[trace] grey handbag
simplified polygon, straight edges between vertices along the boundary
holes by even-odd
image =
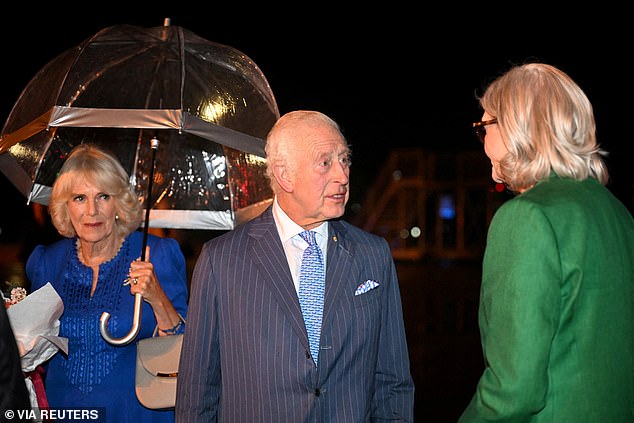
[[[136,370],[135,383],[137,397],[140,403],[147,408],[158,409],[171,408],[175,406],[176,390],[178,370],[183,334],[165,336],[157,336],[143,339],[137,342]]]

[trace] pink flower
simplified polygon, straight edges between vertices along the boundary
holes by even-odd
[[[9,309],[8,308],[18,303],[26,298],[27,292],[25,288],[21,287],[15,287],[11,289],[10,295],[11,293],[10,298],[4,298],[5,308]]]

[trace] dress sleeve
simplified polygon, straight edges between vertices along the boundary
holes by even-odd
[[[186,264],[185,258],[177,241],[171,238],[157,238],[150,244],[150,258],[154,266],[159,282],[165,293],[172,303],[177,311],[182,317],[186,318],[188,296]]]
[[[38,289],[47,283],[46,268],[46,259],[45,254],[46,248],[42,245],[37,245],[28,258],[26,263],[25,270],[26,275],[31,285],[30,288],[30,293]]]

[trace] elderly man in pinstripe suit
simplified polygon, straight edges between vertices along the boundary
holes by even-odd
[[[180,364],[176,405],[176,422],[287,423],[316,422],[330,423],[409,422],[413,420],[414,386],[411,376],[397,275],[389,247],[384,239],[363,231],[341,220],[349,195],[350,150],[337,124],[322,113],[311,111],[295,111],[282,116],[268,134],[266,148],[269,177],[275,194],[274,204],[255,219],[205,244],[194,270],[186,330]],[[325,289],[318,352],[312,354],[298,295],[302,254],[309,244],[298,235],[305,230],[313,230],[325,262]]]

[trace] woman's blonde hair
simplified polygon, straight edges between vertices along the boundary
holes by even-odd
[[[500,162],[500,176],[511,191],[519,191],[529,188],[539,181],[548,178],[552,171],[559,176],[581,180],[591,177],[605,185],[608,180],[608,172],[602,157],[608,154],[597,145],[595,120],[591,103],[579,86],[564,72],[550,65],[539,63],[530,63],[512,68],[489,85],[480,100],[481,107],[490,115],[496,118],[501,136],[509,152]]]
[[[49,204],[49,212],[54,226],[62,236],[71,238],[77,235],[69,216],[67,203],[73,195],[72,188],[77,180],[84,180],[88,181],[110,195],[115,202],[115,211],[117,218],[115,222],[115,233],[119,238],[124,238],[139,227],[142,221],[142,206],[130,183],[128,175],[116,157],[91,144],[81,144],[73,149],[65,161],[53,186]]]

